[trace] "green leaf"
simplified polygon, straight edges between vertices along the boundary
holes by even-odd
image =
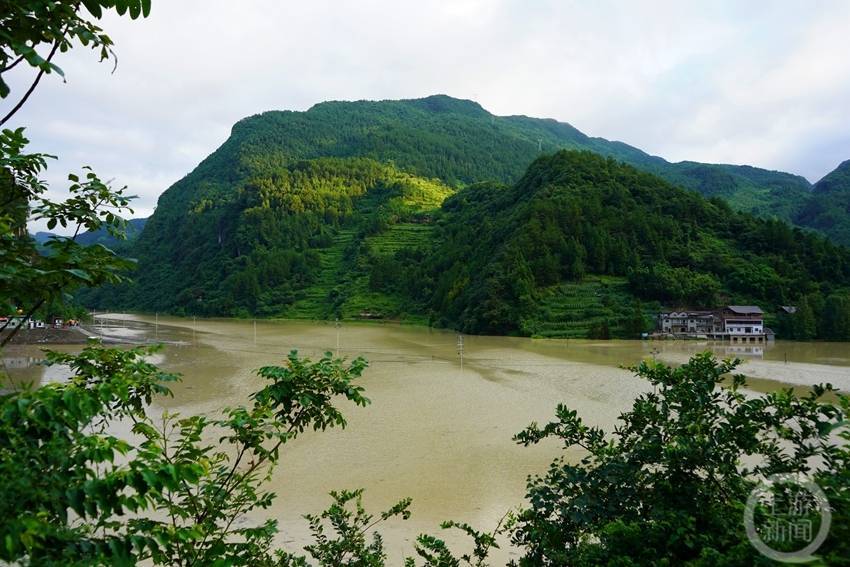
[[[51,62],[49,62],[50,72],[55,72],[64,78],[65,76],[64,72],[60,67],[55,64]]]
[[[140,0],[130,0],[129,7],[129,11],[131,19],[137,19],[141,14],[141,5]]]
[[[100,19],[102,16],[102,12],[100,2],[96,0],[83,0],[83,4],[90,13],[96,18]]]
[[[69,273],[80,279],[91,282],[91,277],[89,273],[85,271],[78,269],[72,268],[68,268],[70,269],[65,269],[65,272]]]

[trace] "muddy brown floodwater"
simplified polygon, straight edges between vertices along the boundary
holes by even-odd
[[[248,395],[262,385],[252,371],[263,365],[280,363],[291,349],[314,358],[329,350],[347,357],[363,356],[370,362],[361,382],[373,404],[365,408],[346,407],[347,429],[305,434],[287,447],[271,488],[279,495],[271,509],[247,521],[273,516],[281,523],[280,543],[292,549],[307,543],[308,530],[302,514],[321,512],[329,503],[329,490],[364,487],[366,509],[376,513],[409,495],[413,500],[411,520],[393,520],[380,526],[393,565],[413,552],[413,541],[419,533],[432,533],[463,549],[465,541],[439,529],[442,520],[465,521],[481,529],[492,529],[505,512],[522,504],[527,476],[542,473],[562,449],[554,443],[523,449],[510,438],[532,421],[545,422],[552,417],[557,403],[564,402],[590,423],[610,430],[617,417],[647,385],[622,368],[653,356],[671,363],[683,362],[694,353],[710,349],[721,355],[745,359],[740,371],[752,377],[751,388],[758,391],[828,382],[850,391],[850,345],[837,343],[782,343],[749,347],[690,342],[539,340],[502,337],[464,337],[462,368],[455,333],[408,326],[346,323],[337,328],[333,323],[226,320],[199,320],[112,314],[103,328],[103,334],[135,341],[156,340],[170,342],[155,359],[165,369],[183,374],[183,381],[173,386],[174,397],[156,400],[153,412],[215,413],[225,406],[247,403]],[[2,354],[12,383],[62,380],[68,369],[39,367],[40,346],[13,346]],[[516,552],[507,547],[494,553],[494,564],[502,564]]]

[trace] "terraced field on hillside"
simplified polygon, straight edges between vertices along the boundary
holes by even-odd
[[[628,291],[628,284],[625,278],[609,276],[590,276],[579,282],[564,283],[550,288],[543,293],[534,317],[525,323],[525,330],[533,336],[544,338],[588,338],[593,327],[607,323],[611,336],[618,337],[627,335],[626,322],[635,310],[634,298]],[[658,306],[654,304],[642,304],[644,317],[649,319],[657,310]]]
[[[423,324],[427,324],[427,317],[413,306],[409,305],[409,301],[397,295],[369,290],[369,274],[363,269],[365,263],[358,262],[358,269],[354,278],[350,282],[350,288],[346,290],[346,299],[342,305],[342,317],[346,319],[354,319],[370,317],[399,320]],[[366,253],[378,256],[391,256],[400,250],[427,246],[433,227],[427,224],[407,223],[399,223],[380,234],[367,237],[365,241],[365,250],[361,251],[361,256]]]
[[[369,285],[368,256],[392,256],[400,250],[426,247],[434,227],[427,224],[399,223],[379,234],[365,237],[359,247],[356,258],[347,258],[346,254],[351,254],[358,236],[354,228],[343,229],[336,235],[332,246],[320,250],[320,274],[316,283],[298,293],[301,297],[280,315],[286,318],[324,320],[339,318],[343,320],[370,319],[396,320],[420,324],[429,323],[424,307],[415,305],[401,295],[371,290]],[[628,322],[635,309],[634,297],[629,293],[626,278],[609,276],[589,276],[580,282],[564,283],[547,289],[541,294],[535,314],[524,323],[524,331],[532,336],[544,338],[588,338],[593,328],[606,324],[611,337],[629,337]],[[644,316],[649,322],[660,307],[656,304],[647,303],[642,305]]]
[[[343,262],[346,248],[351,244],[355,236],[354,229],[343,229],[335,236],[333,246],[319,250],[320,264],[320,274],[317,282],[299,293],[300,298],[294,302],[281,316],[286,318],[307,319],[330,319],[336,316],[333,307],[339,288],[346,276],[343,270]]]
[[[286,318],[309,319],[357,319],[370,318],[391,319],[423,324],[427,323],[427,317],[410,306],[408,301],[398,296],[370,290],[365,255],[391,256],[401,249],[425,246],[433,229],[430,225],[413,223],[400,223],[377,235],[365,237],[356,260],[346,260],[346,251],[355,241],[357,235],[354,229],[341,230],[336,236],[332,246],[320,250],[320,275],[317,282],[299,293],[300,298],[281,315]]]

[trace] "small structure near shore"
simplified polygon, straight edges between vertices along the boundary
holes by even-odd
[[[761,343],[773,340],[773,332],[764,326],[764,313],[758,306],[746,305],[730,305],[721,309],[713,310],[682,310],[662,312],[659,316],[659,329],[661,333],[678,338],[689,338],[727,340],[733,343]]]

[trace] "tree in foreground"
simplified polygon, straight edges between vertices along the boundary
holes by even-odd
[[[43,565],[132,565],[146,560],[158,565],[306,565],[304,557],[274,550],[277,521],[244,522],[246,513],[267,508],[276,496],[262,488],[279,461],[282,447],[307,429],[318,430],[345,425],[345,419],[334,403],[343,399],[362,406],[369,402],[354,381],[366,366],[360,358],[348,364],[326,357],[314,363],[292,353],[284,366],[263,367],[258,372],[268,384],[253,395],[250,407],[225,408],[218,417],[167,415],[158,420],[146,411],[153,397],[170,393],[166,384],[176,378],[145,361],[146,349],[120,350],[90,346],[78,354],[48,353],[48,363],[69,365],[75,375],[70,380],[0,397],[0,477],[7,479],[0,487],[1,559]],[[385,558],[380,537],[366,542],[366,516],[359,504],[360,491],[334,493],[335,504],[321,517],[310,518],[310,526],[321,536],[308,551],[327,565],[349,564],[348,559],[367,562],[350,564],[379,565]],[[403,500],[380,517],[408,516],[409,500]],[[133,435],[123,437],[114,433],[120,423],[131,425]],[[340,541],[322,535],[326,519],[333,527]],[[347,506],[356,500],[358,513],[351,518]]]
[[[53,156],[28,151],[24,127],[0,131],[0,315],[17,313],[29,318],[48,305],[61,310],[73,289],[122,281],[122,272],[132,265],[103,246],[81,246],[75,239],[84,231],[103,228],[115,236],[122,236],[124,222],[119,215],[128,211],[129,198],[122,189],[115,190],[102,180],[89,168],[68,175],[68,198],[61,202],[49,198],[47,184],[40,178]],[[9,110],[0,117],[0,127],[13,121],[46,75],[65,75],[55,58],[76,46],[84,46],[97,52],[102,60],[114,59],[112,39],[97,25],[97,21],[110,10],[135,19],[149,14],[150,0],[22,0],[0,2],[0,99],[6,101],[16,98]],[[50,231],[59,226],[71,232],[71,236],[53,237],[46,243],[47,253],[42,252],[28,233],[27,224],[30,219],[45,221]],[[8,73],[29,74],[30,85],[22,94],[13,93],[7,80]],[[10,342],[18,327],[3,335],[0,345]],[[0,332],[8,329],[11,317],[0,328]]]
[[[631,410],[621,415],[612,436],[584,424],[575,411],[559,404],[555,421],[542,427],[533,424],[515,438],[526,446],[553,437],[569,448],[581,448],[586,455],[576,464],[559,458],[544,476],[530,479],[528,487],[528,507],[518,515],[512,540],[525,551],[519,565],[729,565],[774,564],[751,545],[745,534],[744,511],[748,496],[762,478],[779,473],[802,473],[811,477],[824,491],[832,508],[832,529],[818,553],[823,563],[836,564],[850,562],[850,525],[847,521],[850,487],[850,438],[845,421],[850,411],[847,397],[837,396],[831,386],[817,387],[801,398],[788,389],[760,396],[743,393],[744,376],[730,377],[739,361],[719,362],[707,352],[676,368],[646,361],[633,370],[653,386],[653,392],[638,396]]]

